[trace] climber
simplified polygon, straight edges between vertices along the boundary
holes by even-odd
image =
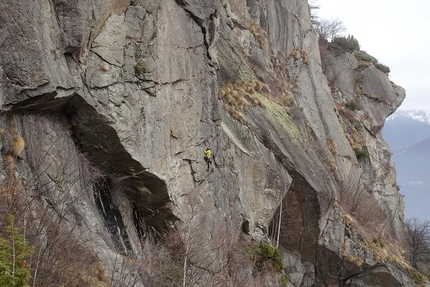
[[[206,147],[204,151],[205,156],[204,157],[205,162],[206,161],[207,165],[207,169],[208,171],[211,163],[212,163],[211,160],[211,150],[208,148],[210,147]]]

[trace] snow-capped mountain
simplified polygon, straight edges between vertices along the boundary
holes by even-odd
[[[430,209],[428,208],[430,200],[430,112],[415,110],[398,110],[388,118],[382,131],[383,138],[387,141],[394,153],[392,159],[396,166],[397,176],[397,183],[400,187],[400,193],[404,195],[405,203],[405,212],[406,216],[414,216],[427,219],[430,219]]]
[[[429,111],[419,110],[398,110],[386,119],[389,121],[395,120],[398,118],[404,117],[421,122],[430,125],[430,113]]]

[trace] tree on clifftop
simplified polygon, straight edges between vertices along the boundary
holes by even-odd
[[[319,38],[322,38],[329,41],[330,42],[336,37],[340,36],[342,33],[346,32],[346,28],[342,21],[340,19],[336,18],[337,19],[330,20],[324,19],[319,22],[315,26],[315,28]]]

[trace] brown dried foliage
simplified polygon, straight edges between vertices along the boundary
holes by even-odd
[[[259,44],[262,50],[266,50],[268,46],[267,32],[263,29],[262,28],[256,21],[252,20],[251,23],[249,30],[252,33]]]
[[[251,105],[256,106],[265,107],[264,103],[256,93],[260,93],[264,91],[269,92],[269,87],[265,84],[257,81],[255,82],[241,81],[238,80],[234,81],[226,81],[220,89],[218,93],[220,99],[225,103],[230,106],[241,109],[247,105]]]

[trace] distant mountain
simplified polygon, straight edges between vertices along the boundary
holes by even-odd
[[[386,120],[386,122],[382,132],[384,138],[389,144],[394,153],[396,153],[421,141],[430,137],[430,113],[422,111],[412,110],[407,111],[403,110],[398,110]]]
[[[397,173],[397,182],[400,187],[400,193],[405,196],[405,212],[406,216],[416,216],[422,218],[430,219],[430,211],[429,207],[430,195],[430,113],[419,111],[409,111],[399,110],[389,117],[386,121],[382,134],[385,140],[387,141],[394,153],[392,159],[395,164]]]
[[[397,181],[400,188],[400,192],[405,195],[406,209],[406,214],[430,219],[429,200],[430,202],[430,179],[429,175],[430,167],[430,137],[393,155],[393,161],[395,162],[397,173]]]

